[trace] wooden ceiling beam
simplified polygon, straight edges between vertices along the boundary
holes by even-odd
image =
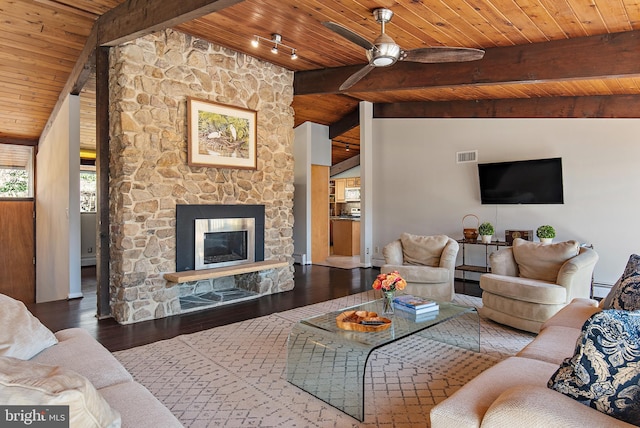
[[[333,139],[345,133],[358,126],[359,126],[359,105],[355,110],[345,116],[341,119],[336,122],[332,123],[329,127],[329,138]]]
[[[154,0],[128,0],[100,16],[98,20],[100,30],[98,36],[98,42],[100,46],[115,46],[155,32],[169,28],[218,11],[230,6],[240,3],[245,0],[182,0],[178,1]]]
[[[426,64],[399,62],[388,68],[374,70],[363,79],[345,92],[351,93],[366,92],[381,92],[395,90],[463,86],[524,83],[534,83],[620,77],[640,76],[640,31],[625,32],[551,41],[547,42],[486,49],[483,60],[459,63]],[[338,88],[350,75],[363,66],[362,65],[295,72],[294,79],[294,95],[302,95],[340,92]]]
[[[374,104],[374,118],[636,118],[640,117],[640,95],[612,95],[608,96],[556,97],[515,99],[485,100],[437,102],[420,102],[386,103]]]

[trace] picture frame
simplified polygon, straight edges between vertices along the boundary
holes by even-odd
[[[187,101],[188,151],[188,165],[195,166],[246,169],[257,169],[257,111],[217,103],[206,100],[188,97]]]

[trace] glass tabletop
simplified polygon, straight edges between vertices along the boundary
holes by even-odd
[[[439,310],[417,315],[396,308],[394,314],[382,314],[382,299],[361,304],[301,320],[301,323],[329,332],[374,348],[402,338],[417,332],[470,312],[475,312],[476,308],[463,306],[448,302],[438,302]],[[349,310],[376,312],[378,316],[391,319],[391,326],[385,330],[374,332],[363,332],[344,330],[337,326],[336,317],[342,313]]]

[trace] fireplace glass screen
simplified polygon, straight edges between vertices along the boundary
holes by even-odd
[[[195,269],[205,269],[254,262],[255,258],[255,220],[251,218],[224,218],[220,219],[196,219],[195,235]]]
[[[235,231],[233,232],[215,232],[205,233],[204,238],[204,263],[206,264],[227,262],[247,259],[247,231]]]

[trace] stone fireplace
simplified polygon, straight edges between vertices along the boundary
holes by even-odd
[[[189,310],[184,303],[185,295],[210,297],[206,293],[218,293],[223,301],[231,296],[220,291],[229,288],[238,288],[261,295],[293,289],[293,109],[293,72],[173,30],[165,30],[110,49],[110,144],[109,199],[110,219],[110,294],[111,312],[119,323],[125,324],[179,314]],[[182,226],[180,206],[215,206],[261,206],[262,240],[256,223],[255,263],[279,262],[275,268],[210,279],[168,280],[169,275],[195,272],[195,260],[190,255],[187,261],[177,233]],[[189,166],[187,158],[187,100],[188,96],[257,111],[257,169]],[[242,218],[246,216],[232,213],[227,218]],[[195,242],[187,252],[195,254]]]

